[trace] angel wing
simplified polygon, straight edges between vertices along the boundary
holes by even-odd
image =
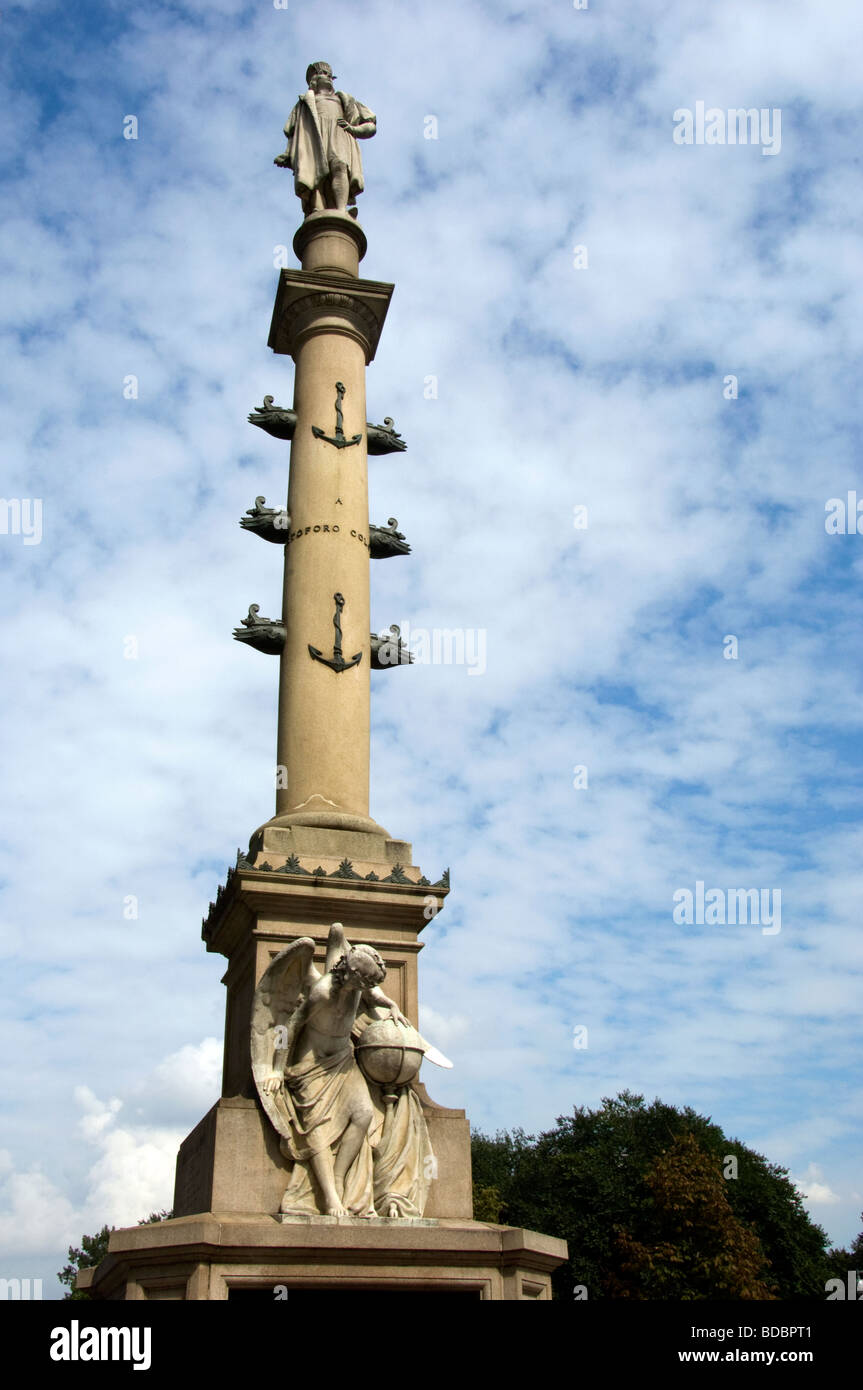
[[[283,1089],[272,1091],[265,1089],[264,1083],[288,1063],[304,1012],[303,1005],[309,989],[321,975],[312,962],[316,943],[310,938],[299,938],[277,954],[261,978],[254,994],[251,1013],[251,1058],[253,1075],[261,1102],[270,1120],[280,1135],[291,1138],[291,1112]]]

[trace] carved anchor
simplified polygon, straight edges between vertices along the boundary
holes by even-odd
[[[340,382],[336,382],[337,399],[335,404],[336,420],[335,437],[327,436],[322,429],[316,426],[311,427],[314,436],[327,442],[339,449],[359,444],[362,438],[362,434],[356,434],[350,439],[346,438],[343,427],[343,419],[342,402],[346,392],[346,387]]]
[[[335,632],[335,636],[332,659],[328,659],[323,656],[320,650],[309,644],[308,649],[312,658],[325,664],[338,674],[360,663],[362,652],[356,654],[349,660],[345,660],[342,653],[341,612],[345,604],[345,598],[339,593],[334,593],[334,598],[336,606],[333,621]]]

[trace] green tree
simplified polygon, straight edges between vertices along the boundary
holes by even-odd
[[[61,1283],[67,1285],[70,1291],[64,1295],[64,1299],[82,1300],[91,1298],[87,1292],[75,1289],[74,1284],[79,1270],[97,1265],[107,1255],[110,1235],[115,1228],[106,1224],[95,1236],[83,1235],[80,1248],[69,1246],[68,1251],[69,1262],[57,1276]],[[153,1212],[147,1217],[139,1220],[138,1225],[153,1224],[172,1217],[173,1212],[165,1209],[159,1212]]]
[[[645,1225],[653,1227],[648,1242],[634,1240],[625,1230],[617,1233],[618,1268],[606,1278],[608,1296],[639,1299],[773,1299],[773,1286],[766,1281],[766,1259],[757,1236],[733,1213],[719,1165],[703,1151],[691,1134],[678,1135],[669,1149],[654,1160],[643,1181],[653,1200]]]
[[[478,1131],[472,1134],[471,1147],[474,1177],[473,1192],[473,1217],[479,1221],[500,1224],[506,1220],[506,1204],[502,1195],[511,1185],[520,1160],[534,1141],[521,1130],[517,1128],[510,1133],[499,1130],[493,1139]]]
[[[853,1263],[852,1266],[863,1273],[863,1228],[855,1239],[849,1252]],[[861,1212],[861,1221],[863,1221],[863,1212]]]
[[[82,1300],[91,1297],[88,1293],[75,1289],[74,1284],[79,1269],[96,1266],[107,1253],[110,1235],[114,1227],[110,1227],[106,1224],[95,1236],[83,1235],[81,1248],[69,1246],[68,1251],[69,1263],[58,1274],[58,1278],[61,1283],[67,1285],[70,1291],[64,1295],[64,1299]]]
[[[830,1251],[829,1256],[829,1278],[840,1278],[844,1283],[847,1279],[848,1271],[855,1270],[858,1275],[858,1281],[863,1278],[863,1230],[852,1243],[850,1248],[837,1248]]]
[[[614,1099],[604,1099],[599,1109],[576,1108],[571,1116],[559,1117],[554,1128],[535,1138],[517,1130],[511,1135],[476,1135],[472,1144],[476,1188],[495,1187],[507,1222],[562,1237],[569,1243],[570,1261],[553,1276],[556,1297],[571,1298],[574,1285],[585,1285],[591,1299],[613,1296],[614,1279],[623,1279],[621,1235],[646,1248],[671,1237],[658,1228],[656,1192],[646,1179],[657,1177],[656,1162],[672,1148],[677,1137],[689,1135],[722,1176],[723,1190],[733,1218],[757,1238],[768,1265],[767,1282],[781,1299],[823,1298],[825,1282],[830,1276],[826,1233],[811,1220],[786,1172],[737,1140],[729,1140],[718,1126],[688,1107],[682,1110],[656,1100],[648,1106],[643,1097],[624,1090]],[[669,1213],[662,1218],[666,1231],[673,1227]]]

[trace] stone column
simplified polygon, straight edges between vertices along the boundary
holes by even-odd
[[[285,549],[283,617],[287,633],[280,669],[277,761],[287,785],[279,787],[273,825],[304,825],[346,830],[382,831],[369,816],[369,698],[370,690],[369,537],[365,380],[365,366],[373,358],[393,286],[359,279],[358,267],[367,245],[361,227],[348,215],[325,211],[306,218],[293,240],[303,270],[282,271],[269,342],[275,352],[292,354],[296,365],[294,405],[298,420],[291,446],[288,508],[291,518],[290,540]],[[348,663],[360,652],[359,662],[339,672],[309,655],[310,644],[329,660],[334,658],[336,593],[345,599],[340,611],[342,656]],[[345,439],[360,435],[359,442],[341,448],[313,434],[313,425],[331,438],[337,438],[336,400],[341,403]]]

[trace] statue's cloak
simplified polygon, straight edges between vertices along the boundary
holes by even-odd
[[[295,192],[302,198],[319,187],[329,176],[330,142],[326,140],[318,115],[314,93],[308,90],[294,106],[284,130],[288,143],[288,165],[294,172]],[[336,154],[348,165],[350,190],[349,201],[353,205],[357,194],[364,189],[362,162],[357,139],[342,130]],[[344,116],[352,126],[376,121],[374,113],[348,93],[339,91],[335,93],[341,105]]]

